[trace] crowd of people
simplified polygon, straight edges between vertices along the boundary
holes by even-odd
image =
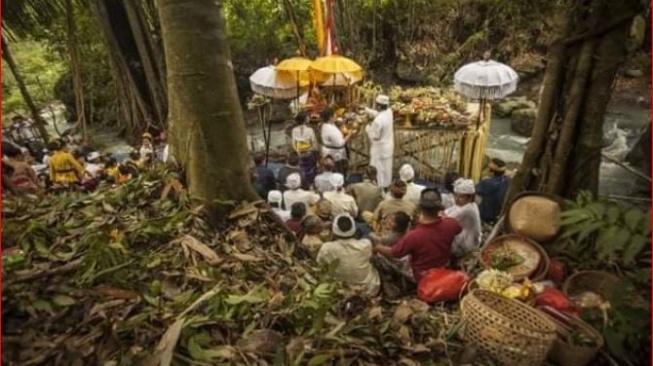
[[[91,148],[87,142],[79,142],[73,138],[60,138],[50,141],[42,152],[42,156],[34,156],[28,148],[14,143],[3,144],[2,172],[3,176],[3,194],[13,194],[20,195],[31,194],[39,196],[49,193],[54,193],[71,190],[87,191],[95,188],[100,182],[104,181],[110,184],[120,184],[136,177],[143,171],[151,168],[156,160],[166,161],[167,157],[167,144],[157,156],[151,133],[143,133],[140,147],[133,149],[125,160],[119,163],[115,156],[108,154],[103,154]],[[33,166],[43,166],[44,170],[38,174]]]
[[[266,156],[261,153],[255,154],[252,181],[260,196],[266,198],[272,210],[320,264],[338,260],[336,275],[345,282],[362,288],[371,295],[379,294],[380,285],[379,268],[394,268],[415,283],[430,269],[448,267],[461,268],[461,264],[479,248],[482,240],[483,224],[492,225],[498,219],[510,181],[505,174],[506,163],[499,159],[491,159],[488,168],[488,177],[477,183],[452,171],[446,174],[439,190],[415,183],[415,170],[409,163],[401,166],[396,177],[392,176],[393,145],[392,114],[385,95],[377,98],[378,110],[365,109],[375,120],[365,129],[371,141],[370,165],[366,168],[363,181],[354,182],[347,174],[347,160],[346,149],[348,138],[329,109],[321,112],[320,141],[307,122],[309,117],[303,112],[298,113],[291,136],[293,148],[285,164],[276,175],[266,165]]]

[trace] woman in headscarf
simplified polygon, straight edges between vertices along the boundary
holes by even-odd
[[[468,179],[460,179],[455,182],[453,187],[455,204],[444,211],[446,215],[458,220],[463,230],[454,239],[451,250],[454,257],[462,257],[478,248],[481,241],[481,223],[479,210],[475,200],[475,186],[473,181]]]
[[[317,158],[316,156],[317,142],[314,130],[308,125],[308,117],[307,113],[302,111],[295,118],[297,126],[293,128],[291,133],[292,139],[292,143],[294,150],[299,154],[299,167],[302,175],[305,181],[304,183],[309,186],[313,184],[317,173],[316,170]]]

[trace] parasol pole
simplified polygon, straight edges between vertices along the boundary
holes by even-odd
[[[267,133],[266,148],[266,167],[268,166],[269,156],[270,145],[271,139],[271,122],[270,118],[267,118],[268,129]]]

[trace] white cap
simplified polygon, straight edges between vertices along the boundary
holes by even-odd
[[[385,106],[389,105],[390,101],[389,97],[386,95],[378,95],[376,99],[376,103],[378,104],[387,105]]]
[[[332,230],[334,234],[340,237],[345,238],[349,238],[355,235],[356,231],[356,227],[354,219],[348,214],[342,214],[344,215],[339,215],[334,218],[332,226]],[[342,231],[338,226],[338,222],[343,219],[343,218],[349,220],[351,224],[351,228],[347,231]]]
[[[467,179],[458,179],[454,184],[454,193],[459,194],[475,194],[475,186],[473,180]]]
[[[92,152],[87,155],[87,160],[91,161],[96,159],[100,158],[100,154],[97,152]]]
[[[268,194],[267,199],[268,203],[278,203],[280,204],[282,202],[283,198],[282,192],[277,190],[272,190],[268,192]]]
[[[291,173],[286,179],[286,186],[287,188],[292,190],[297,189],[301,186],[301,178],[299,174],[297,173]]]
[[[344,177],[342,174],[338,173],[334,173],[329,177],[329,181],[332,186],[336,189],[338,189],[344,186]]]
[[[414,178],[415,174],[413,167],[409,164],[405,164],[400,168],[399,172],[399,176],[402,181],[406,182],[410,181]]]

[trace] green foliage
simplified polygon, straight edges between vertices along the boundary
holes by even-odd
[[[585,320],[591,323],[598,329],[602,329],[608,351],[615,358],[627,365],[637,365],[650,359],[650,313],[651,279],[650,259],[651,255],[650,224],[651,220],[650,211],[645,212],[635,208],[625,208],[612,201],[596,198],[586,192],[582,192],[575,201],[567,201],[565,210],[562,214],[562,233],[560,237],[561,252],[573,268],[614,272],[615,268],[622,279],[606,296],[611,306],[608,312],[609,324],[604,328],[602,322],[595,323],[592,316],[586,315]]]
[[[58,79],[66,72],[66,63],[44,42],[29,40],[14,42],[9,44],[12,55],[21,75],[25,81],[28,91],[38,106],[54,100],[53,89]],[[27,110],[15,80],[6,62],[2,62],[2,69],[3,98],[2,107],[3,121],[13,113],[23,113]]]
[[[581,193],[576,200],[567,202],[567,208],[563,213],[561,222],[563,229],[560,239],[564,241],[564,248],[573,257],[577,258],[578,262],[588,264],[593,262],[616,264],[624,268],[633,268],[639,265],[650,265],[651,246],[650,233],[650,211],[644,212],[636,208],[624,209],[615,202],[599,199],[595,199],[587,193]]]

